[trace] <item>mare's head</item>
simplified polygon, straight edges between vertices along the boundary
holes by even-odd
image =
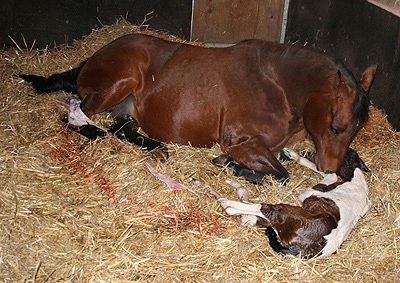
[[[325,89],[330,91],[320,91],[311,93],[305,107],[303,116],[305,126],[308,132],[312,136],[316,149],[315,162],[319,170],[325,172],[329,171],[336,172],[342,165],[347,151],[351,142],[362,125],[368,118],[369,103],[368,94],[376,73],[377,66],[372,66],[366,69],[361,76],[358,83],[352,74],[344,65],[341,61],[336,61],[337,68],[327,81],[330,86]]]

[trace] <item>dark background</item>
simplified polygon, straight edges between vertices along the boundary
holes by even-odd
[[[42,49],[47,46],[54,47],[54,42],[58,45],[65,43],[71,43],[75,39],[81,39],[83,35],[88,35],[94,28],[98,28],[104,25],[109,25],[114,23],[116,19],[122,17],[132,24],[141,24],[145,18],[152,29],[159,29],[189,40],[191,21],[191,10],[192,0],[75,0],[2,0],[0,6],[0,47],[15,45],[8,36],[12,37],[20,46],[24,48],[22,33],[29,48],[36,39],[35,47]]]
[[[291,0],[290,2],[285,42],[311,46],[342,58],[358,79],[364,69],[373,64],[378,64],[378,73],[371,91],[370,97],[374,104],[386,111],[390,123],[399,131],[400,127],[400,18],[364,0]],[[90,33],[92,29],[111,24],[121,16],[134,25],[142,23],[145,17],[150,28],[164,31],[189,40],[191,23],[192,0],[121,0],[117,1],[103,0],[3,0],[0,6],[0,49],[15,45],[9,36],[21,47],[25,48],[22,33],[29,48],[36,39],[34,48],[42,49],[68,43]]]

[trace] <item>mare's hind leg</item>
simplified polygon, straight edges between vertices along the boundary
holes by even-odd
[[[112,114],[116,119],[117,123],[112,127],[111,132],[116,134],[117,137],[121,139],[123,138],[144,148],[150,151],[156,149],[160,149],[164,151],[162,155],[155,153],[156,156],[162,160],[168,155],[164,146],[159,142],[146,137],[138,133],[138,124],[133,117],[133,108],[135,100],[133,96],[129,95],[126,99],[121,102],[114,110]],[[81,101],[72,97],[69,102],[68,111],[68,120],[64,121],[69,124],[69,127],[88,138],[93,140],[97,138],[101,138],[107,135],[107,130],[103,129],[94,123],[81,109]]]
[[[68,111],[68,119],[62,121],[67,122],[69,127],[83,135],[88,138],[93,140],[99,137],[103,137],[107,135],[107,131],[103,129],[98,126],[84,114],[80,107],[81,101],[77,99],[73,98],[69,100]]]
[[[110,130],[110,132],[116,135],[120,139],[125,139],[130,142],[142,147],[144,149],[151,151],[155,149],[159,149],[166,150],[162,143],[147,137],[137,132],[139,127],[137,122],[132,116],[126,115],[123,117],[117,117],[116,122]]]
[[[154,140],[143,135],[138,132],[139,126],[137,122],[134,118],[134,113],[135,99],[133,95],[129,95],[129,96],[116,106],[112,112],[112,116],[116,119],[116,124],[109,130],[114,134],[120,139],[125,139],[149,151],[152,151],[156,149],[160,149],[167,158],[167,150],[161,142]]]

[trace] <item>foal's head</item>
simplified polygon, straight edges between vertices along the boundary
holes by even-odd
[[[304,114],[304,123],[309,133],[312,137],[317,151],[315,161],[319,170],[324,172],[329,171],[336,172],[343,163],[346,153],[351,142],[362,125],[368,118],[369,101],[368,96],[369,91],[376,73],[377,66],[371,66],[365,70],[360,79],[358,84],[354,77],[341,61],[337,61],[338,71],[330,77],[329,83],[332,84],[329,92],[312,92],[305,107]]]

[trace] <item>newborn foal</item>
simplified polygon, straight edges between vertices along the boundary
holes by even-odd
[[[242,202],[229,200],[221,197],[218,193],[211,191],[220,202],[223,209],[230,215],[242,215],[242,224],[247,225],[257,224],[267,228],[266,234],[269,238],[271,247],[278,252],[311,257],[321,253],[321,257],[335,252],[344,241],[361,216],[369,210],[371,203],[368,197],[368,185],[361,170],[357,167],[351,180],[343,183],[339,182],[336,173],[324,174],[325,178],[315,186],[307,190],[299,196],[303,203],[302,207],[285,204],[250,204]],[[295,154],[295,160],[301,164],[307,166],[313,163]],[[246,189],[237,182],[229,183],[238,193]],[[240,195],[242,201],[247,201]]]

